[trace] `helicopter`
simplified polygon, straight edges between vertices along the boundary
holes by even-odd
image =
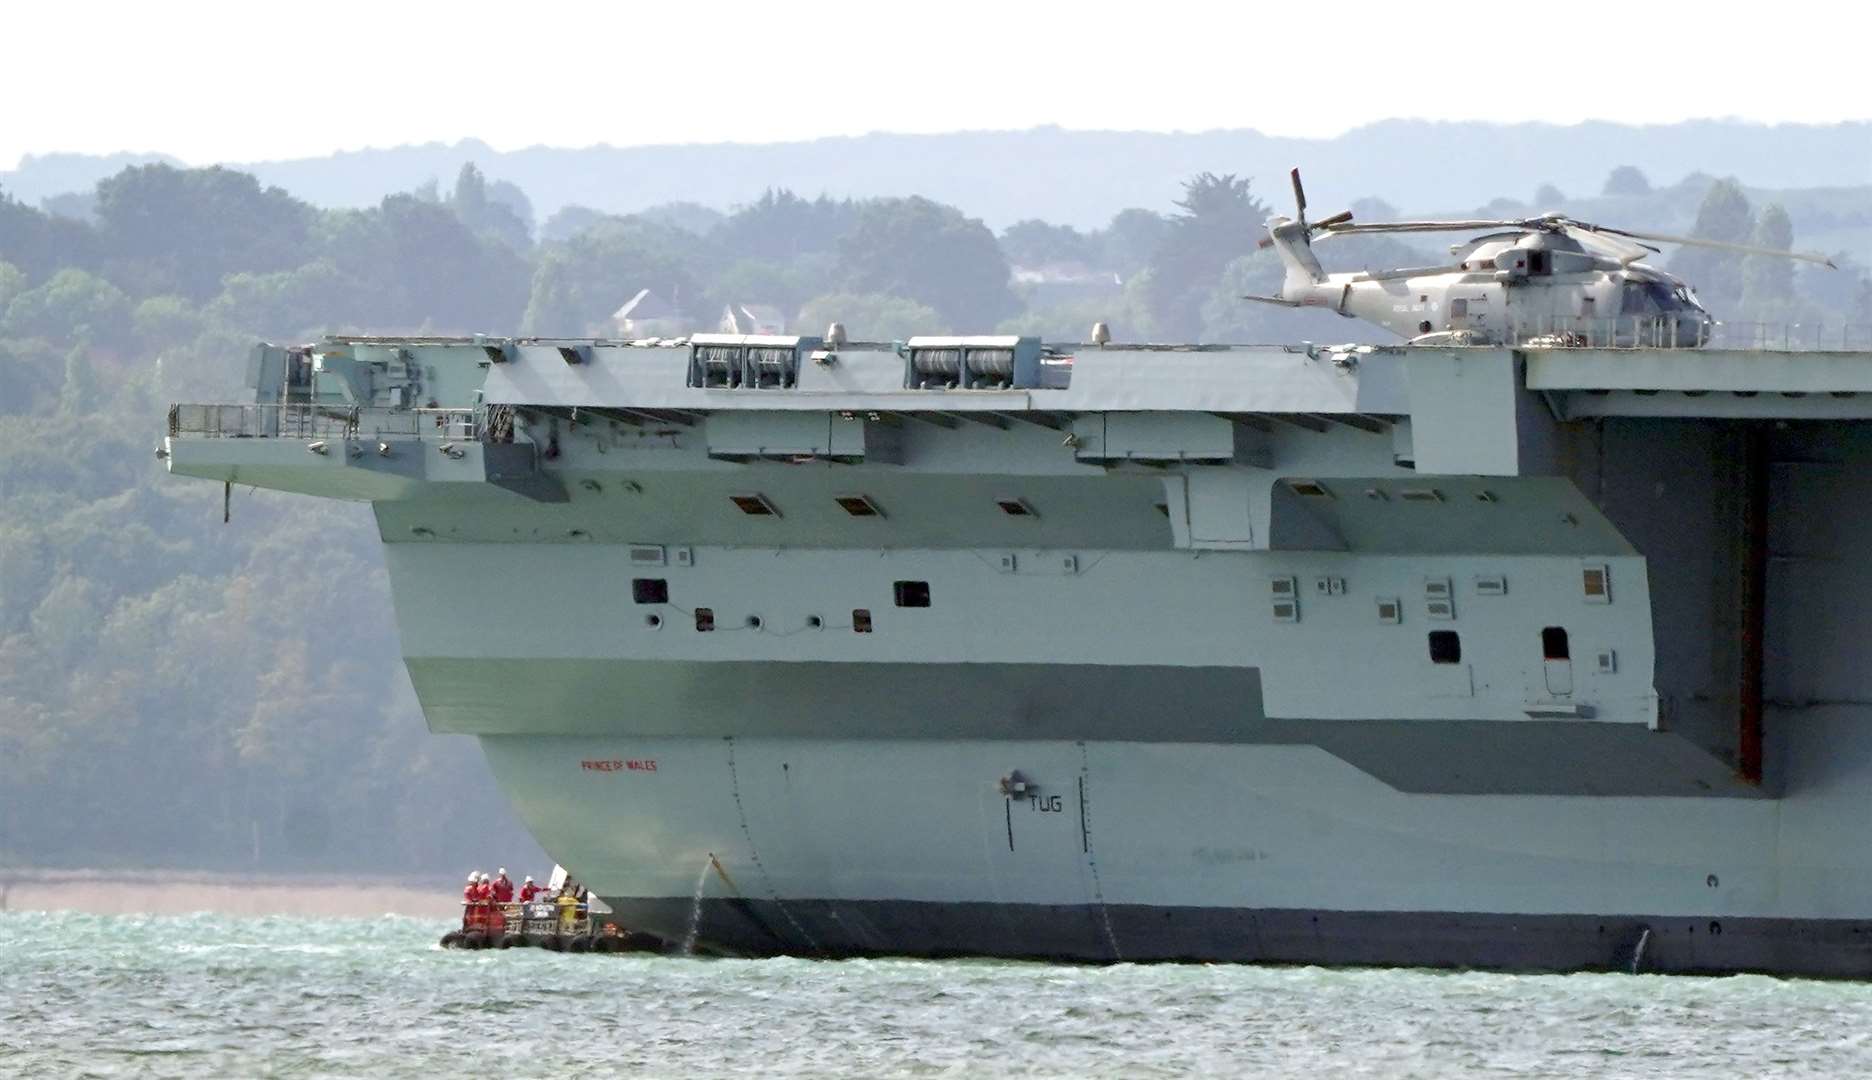
[[[1837,268],[1826,256],[1591,224],[1552,211],[1528,218],[1355,223],[1349,209],[1314,222],[1307,221],[1305,195],[1298,168],[1291,171],[1297,217],[1273,216],[1258,247],[1274,247],[1286,271],[1278,295],[1242,298],[1287,307],[1316,307],[1375,323],[1417,344],[1527,344],[1552,346],[1701,347],[1709,342],[1717,322],[1684,280],[1641,261],[1661,251],[1655,243],[1702,247],[1752,255],[1785,257]],[[1324,271],[1312,248],[1316,241],[1344,235],[1431,232],[1483,233],[1451,247],[1452,264],[1331,274]]]

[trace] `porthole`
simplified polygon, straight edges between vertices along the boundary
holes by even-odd
[[[745,626],[750,629],[759,630],[763,627],[764,623],[762,617],[758,615],[748,615],[745,620]]]
[[[663,622],[662,617],[658,614],[652,613],[645,617],[644,624],[648,629],[654,630],[661,629]]]
[[[823,617],[815,614],[806,616],[805,622],[806,628],[817,630],[823,628],[824,622]]]

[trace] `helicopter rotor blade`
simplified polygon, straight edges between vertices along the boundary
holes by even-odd
[[[1469,268],[1462,265],[1444,265],[1446,266],[1409,267],[1373,272],[1366,272],[1357,276],[1354,280],[1377,281],[1384,281],[1465,273],[1469,272]]]
[[[1472,231],[1500,229],[1514,229],[1524,231],[1535,231],[1539,226],[1523,220],[1471,219],[1467,220],[1433,221],[1412,221],[1335,225],[1325,231],[1337,234]]]
[[[1330,229],[1351,223],[1353,219],[1353,213],[1349,210],[1344,210],[1312,224],[1310,228],[1316,231]]]
[[[1579,222],[1568,222],[1569,227],[1589,232],[1614,235],[1640,241],[1651,241],[1729,251],[1742,254],[1782,257],[1823,265],[1838,270],[1837,265],[1828,257],[1819,253],[1788,251],[1763,247],[1668,234],[1641,232]]]
[[[1306,225],[1306,202],[1304,190],[1301,180],[1299,170],[1296,166],[1290,171],[1290,175],[1296,203],[1298,221],[1304,226]]]
[[[1569,222],[1561,228],[1563,232],[1589,250],[1606,255],[1627,266],[1649,255],[1660,253],[1658,248],[1609,233],[1581,227]]]

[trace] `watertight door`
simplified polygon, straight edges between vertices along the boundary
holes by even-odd
[[[1549,627],[1542,630],[1541,635],[1545,686],[1549,695],[1556,698],[1570,696],[1573,691],[1573,681],[1570,657],[1570,649],[1566,629],[1558,627]]]

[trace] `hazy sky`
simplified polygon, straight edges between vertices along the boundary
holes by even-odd
[[[0,169],[33,152],[163,151],[192,162],[267,160],[410,142],[478,137],[497,147],[785,140],[883,130],[917,132],[1058,125],[1078,129],[1195,130],[1250,127],[1274,134],[1327,136],[1388,116],[1444,119],[1665,122],[1700,116],[1807,122],[1872,118],[1872,93],[1863,86],[1872,17],[1853,3],[1432,4],[1343,0],[1317,4],[927,0],[918,3],[698,2],[583,4],[323,0],[226,4],[25,0],[0,19]]]

